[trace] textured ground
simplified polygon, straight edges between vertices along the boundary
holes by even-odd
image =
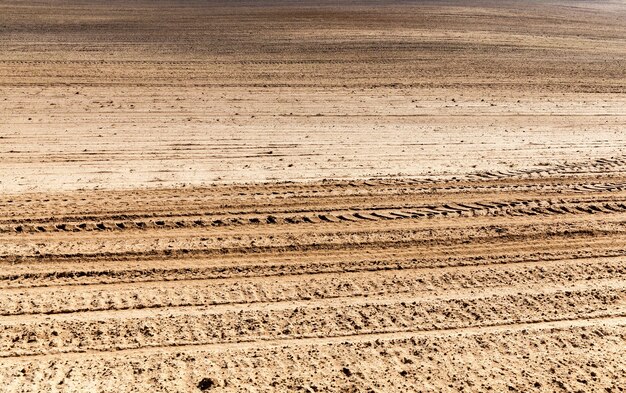
[[[263,6],[227,5],[214,2],[132,2],[41,3],[11,0],[0,3],[0,163],[0,187],[9,192],[89,188],[128,188],[238,182],[384,176],[451,177],[477,170],[504,170],[534,167],[546,162],[602,158],[626,154],[626,6],[622,3],[473,2],[410,2],[397,6],[342,2],[343,6],[292,6],[264,1]]]
[[[626,366],[623,349],[626,344],[626,175],[626,159],[551,168],[547,171],[451,182],[363,181],[136,191],[94,191],[65,194],[26,194],[0,199],[0,309],[0,382],[17,390],[91,389],[116,391],[119,387],[168,391],[195,390],[202,380],[222,390],[370,390],[460,389],[527,390],[533,388],[577,390],[623,387]]]
[[[626,6],[621,2],[373,2],[234,2],[40,2],[11,0],[0,3],[0,387],[9,392],[106,391],[235,391],[377,392],[442,391],[621,391],[626,385],[626,43]]]

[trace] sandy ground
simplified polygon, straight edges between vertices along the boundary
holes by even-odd
[[[589,391],[618,392],[626,386],[626,54],[626,7],[623,2],[373,2],[203,2],[41,2],[12,0],[0,3],[0,386],[8,392],[179,392],[208,391],[235,392]]]
[[[264,2],[265,6],[228,5],[212,2],[157,2],[102,5],[96,2],[54,4],[10,1],[0,4],[0,188],[4,193],[104,188],[165,187],[216,183],[384,177],[454,177],[481,170],[523,169],[553,162],[615,157],[626,154],[626,24],[624,3],[572,3],[474,2],[470,5],[434,2],[388,6],[345,2],[346,6],[294,6]]]
[[[255,186],[219,186],[204,188],[29,194],[1,198],[0,230],[0,358],[0,382],[12,391],[198,391],[200,385],[218,391],[270,391],[561,390],[616,389],[624,384],[626,332],[626,176],[626,160],[594,163],[481,180],[432,182],[377,180]]]

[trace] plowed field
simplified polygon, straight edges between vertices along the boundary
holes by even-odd
[[[310,392],[517,391],[622,391],[626,385],[626,9],[621,2],[435,2],[318,4],[278,2],[264,4],[204,2],[59,2],[7,1],[0,5],[0,391],[306,391]]]
[[[94,191],[63,194],[28,194],[1,199],[0,238],[1,376],[13,388],[22,386],[113,389],[120,384],[155,384],[164,390],[192,390],[206,377],[216,386],[236,390],[254,385],[262,389],[374,389],[409,390],[440,387],[503,390],[510,385],[521,390],[534,386],[578,390],[590,386],[617,387],[624,382],[626,331],[626,179],[623,159],[587,165],[589,172],[575,175],[563,167],[545,175],[521,174],[486,180],[432,181],[377,181],[327,182],[133,191]]]

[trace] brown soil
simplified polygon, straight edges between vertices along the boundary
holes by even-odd
[[[263,2],[263,6],[232,2],[115,2],[109,4],[93,1],[53,4],[12,0],[0,4],[0,131],[0,187],[5,192],[45,191],[102,188],[166,187],[218,183],[384,177],[454,177],[476,171],[504,171],[539,167],[544,163],[615,157],[626,153],[624,130],[626,123],[626,6],[622,3],[584,2],[486,1],[461,3],[434,1],[383,6],[375,2],[347,3],[341,6]]]
[[[66,2],[54,4],[12,0],[0,3],[0,386],[10,392],[73,391],[308,391],[368,392],[451,391],[619,391],[626,383],[626,137],[626,6],[619,2],[357,2],[341,4],[293,2]]]

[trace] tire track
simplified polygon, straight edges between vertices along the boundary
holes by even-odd
[[[519,281],[528,285],[540,285],[552,286],[570,284],[578,277],[597,286],[606,285],[606,280],[618,280],[626,277],[626,269],[623,265],[624,258],[595,258],[590,261],[544,260],[541,264],[524,262],[503,265],[461,266],[415,269],[411,271],[385,270],[361,273],[345,273],[341,276],[325,273],[302,276],[282,276],[280,283],[263,277],[176,281],[153,283],[133,281],[129,283],[85,286],[81,284],[66,289],[58,286],[49,287],[0,290],[0,306],[3,311],[1,315],[60,314],[91,311],[122,310],[174,307],[205,306],[231,304],[244,304],[280,301],[300,301],[314,299],[347,298],[351,296],[378,296],[386,294],[439,294],[468,287],[483,289],[497,287],[509,292]],[[64,290],[71,290],[74,295],[68,300]]]
[[[126,349],[117,349],[113,351],[86,350],[76,353],[71,352],[60,354],[28,355],[22,355],[9,358],[13,362],[56,360],[60,358],[70,361],[83,359],[87,356],[121,357],[131,355],[151,355],[167,353],[194,352],[201,352],[205,351],[222,355],[231,351],[273,347],[280,348],[290,347],[335,345],[349,343],[364,343],[369,344],[373,342],[388,341],[394,342],[407,341],[414,343],[416,339],[427,337],[443,337],[450,338],[462,336],[475,336],[495,334],[499,335],[531,332],[540,333],[547,331],[556,334],[584,328],[593,328],[605,330],[612,328],[619,328],[623,330],[626,326],[626,316],[599,316],[579,319],[563,319],[551,321],[532,322],[505,323],[476,327],[466,327],[416,331],[399,331],[380,333],[366,333],[329,337],[319,337],[287,338],[249,342],[224,343],[212,344],[192,344],[172,346],[160,346]],[[563,341],[562,337],[556,340]]]
[[[595,214],[600,213],[609,214],[626,212],[626,198],[611,199],[589,201],[520,200],[509,202],[492,202],[456,203],[452,202],[439,205],[421,206],[407,206],[392,208],[375,207],[367,209],[339,210],[329,213],[302,211],[297,214],[275,211],[267,215],[235,215],[219,216],[220,212],[192,213],[192,218],[177,214],[172,218],[154,218],[146,221],[146,216],[138,215],[129,220],[102,221],[100,217],[93,221],[78,221],[66,220],[59,222],[52,219],[35,221],[19,219],[20,224],[9,225],[0,223],[0,233],[24,233],[114,231],[209,227],[274,224],[311,224],[409,219],[438,218],[465,216],[529,216],[563,214]]]
[[[347,306],[289,302],[250,306],[236,310],[222,309],[218,306],[208,309],[180,310],[159,315],[151,310],[115,315],[111,314],[83,314],[79,317],[67,317],[63,315],[51,315],[42,319],[29,316],[25,321],[12,316],[4,319],[0,333],[0,357],[7,357],[93,350],[141,348],[167,342],[171,345],[185,345],[191,342],[204,344],[230,342],[269,340],[282,337],[331,336],[344,336],[356,331],[360,333],[377,333],[422,330],[435,330],[468,327],[499,324],[539,322],[626,315],[626,290],[606,288],[601,290],[578,290],[531,292],[520,292],[516,294],[465,294],[458,298],[453,295],[441,298],[427,299],[396,298],[392,301],[382,299],[356,298]]]
[[[4,197],[0,237],[0,358],[12,364],[30,364],[35,361],[75,363],[87,354],[110,360],[127,356],[148,357],[196,353],[224,353],[227,359],[236,351],[259,351],[279,347],[292,354],[303,346],[337,348],[338,342],[365,345],[414,339],[455,341],[497,333],[514,335],[530,329],[541,338],[560,330],[562,337],[584,328],[606,329],[616,335],[624,329],[626,313],[625,227],[626,193],[621,179],[592,181],[584,175],[567,180],[559,174],[522,180],[502,173],[500,178],[478,181],[423,182],[383,180],[285,184],[218,186],[204,189],[125,191]],[[591,166],[622,165],[612,161],[599,161]]]

